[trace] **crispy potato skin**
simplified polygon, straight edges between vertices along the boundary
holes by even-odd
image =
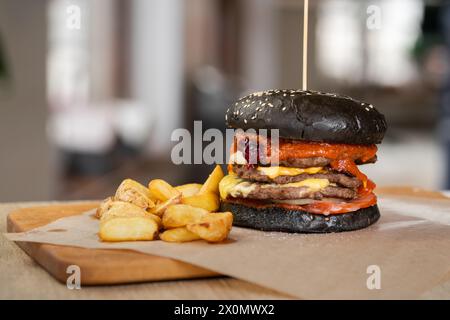
[[[164,213],[162,221],[164,228],[168,229],[172,228],[183,227],[190,223],[194,223],[202,219],[209,212],[206,210],[201,208],[197,208],[189,205],[179,204],[177,205],[173,205],[168,208]]]
[[[104,213],[108,211],[111,207],[114,201],[114,197],[108,197],[102,201],[96,211],[95,216],[96,218],[100,219]]]
[[[153,219],[157,223],[159,227],[162,227],[162,221],[160,217],[148,212],[137,206],[131,203],[120,201],[111,201],[109,197],[103,202],[107,202],[107,205],[102,203],[103,207],[101,217],[100,215],[100,220],[104,220],[117,217],[148,217]],[[98,212],[101,207],[96,211]]]
[[[157,236],[159,227],[153,219],[149,217],[113,217],[101,221],[100,225],[99,236],[102,241],[110,242],[127,241],[132,241],[153,240]]]
[[[175,187],[175,189],[182,193],[182,195],[183,197],[187,197],[195,195],[201,190],[202,186],[202,184],[194,183],[189,183],[191,184],[186,184],[178,186]]]
[[[203,239],[209,242],[220,242],[226,239],[230,231],[232,226],[233,216],[231,212],[224,212],[220,213],[210,213],[206,215],[200,220],[196,223],[186,225],[187,230],[191,231],[199,236]]]
[[[168,208],[173,205],[175,205],[181,202],[182,196],[181,198],[181,194],[178,194],[171,198],[161,203],[160,203],[153,208],[148,211],[153,214],[161,217],[167,209]]]
[[[176,228],[167,230],[160,234],[160,239],[167,242],[188,242],[202,239],[197,235],[189,231],[185,228],[183,227],[179,227],[181,228]]]
[[[181,192],[177,190],[168,183],[166,181],[159,179],[155,179],[149,182],[148,188],[151,195],[159,201],[164,202],[172,198],[176,197],[181,196]]]
[[[181,201],[182,204],[190,205],[194,207],[202,208],[210,212],[213,212],[218,210],[220,206],[220,202],[218,194],[211,192],[205,192],[205,193],[187,197],[182,198]]]
[[[158,227],[158,230],[161,230],[163,227],[162,223],[162,219],[158,216],[150,213],[148,213],[147,212],[146,217],[148,217],[155,221]]]
[[[100,219],[102,220],[107,219],[113,217],[129,217],[144,216],[148,213],[145,210],[131,203],[126,202],[122,201],[112,201],[107,211],[103,212],[103,213]]]
[[[144,186],[137,182],[131,179],[127,179],[122,182],[118,188],[114,197],[117,200],[132,203],[144,209],[145,210],[149,208],[154,208],[155,204],[151,199],[149,190]]]
[[[203,185],[198,194],[202,194],[211,192],[212,193],[218,194],[219,192],[219,184],[224,175],[222,168],[218,165],[217,165]]]

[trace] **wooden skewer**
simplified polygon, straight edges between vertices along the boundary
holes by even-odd
[[[303,90],[307,90],[307,67],[308,37],[308,0],[304,0],[304,7],[303,28],[303,66],[302,70],[303,74],[302,83],[302,88]]]

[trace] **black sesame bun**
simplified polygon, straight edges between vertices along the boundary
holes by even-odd
[[[387,128],[384,116],[375,109],[372,105],[358,101],[346,96],[312,91],[292,90],[271,90],[251,94],[238,100],[234,105],[227,110],[226,117],[226,125],[232,128],[249,129],[279,129],[280,138],[318,142],[356,144],[380,144]]]
[[[374,223],[379,219],[380,215],[377,205],[360,209],[356,211],[347,213],[330,215],[314,214],[300,210],[290,210],[275,206],[259,208],[231,202],[223,201],[221,204],[221,211],[229,211],[234,213],[233,225],[266,231],[277,231],[295,233],[325,233],[349,231],[365,228]]]

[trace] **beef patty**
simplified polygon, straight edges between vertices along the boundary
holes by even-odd
[[[259,171],[255,168],[247,168],[244,166],[234,165],[233,170],[239,177],[244,179],[258,182],[269,183],[284,184],[288,183],[299,182],[308,179],[328,179],[331,183],[335,183],[342,186],[349,188],[355,189],[361,186],[361,181],[354,177],[347,176],[346,174],[338,173],[334,173],[330,172],[328,173],[306,174],[306,173],[293,176],[279,176],[275,178],[271,178]]]
[[[319,167],[323,167],[329,165],[332,160],[324,157],[311,157],[309,158],[289,158],[284,160],[280,160],[279,163],[280,166],[293,167],[300,168]],[[377,157],[375,155],[374,157],[365,162],[364,163],[365,164],[371,163],[375,163],[377,161]],[[355,164],[359,165],[363,164],[363,163],[359,162],[360,161],[355,161]]]
[[[306,199],[311,199],[320,200],[323,198],[330,198],[353,199],[357,197],[357,191],[353,189],[330,186],[324,188],[319,191],[314,191],[306,187],[286,187],[270,186],[256,183],[254,189],[245,197],[250,199],[269,200],[283,200]]]

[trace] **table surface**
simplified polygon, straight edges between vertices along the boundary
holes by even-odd
[[[6,239],[3,234],[6,230],[6,220],[8,213],[14,210],[30,206],[52,204],[48,202],[30,203],[14,203],[0,204],[0,299],[289,299],[293,297],[259,286],[236,279],[224,277],[208,279],[171,281],[113,286],[89,286],[83,287],[79,290],[71,290],[53,278],[14,243]],[[450,299],[450,282],[445,283],[426,293],[422,298],[431,298]]]

